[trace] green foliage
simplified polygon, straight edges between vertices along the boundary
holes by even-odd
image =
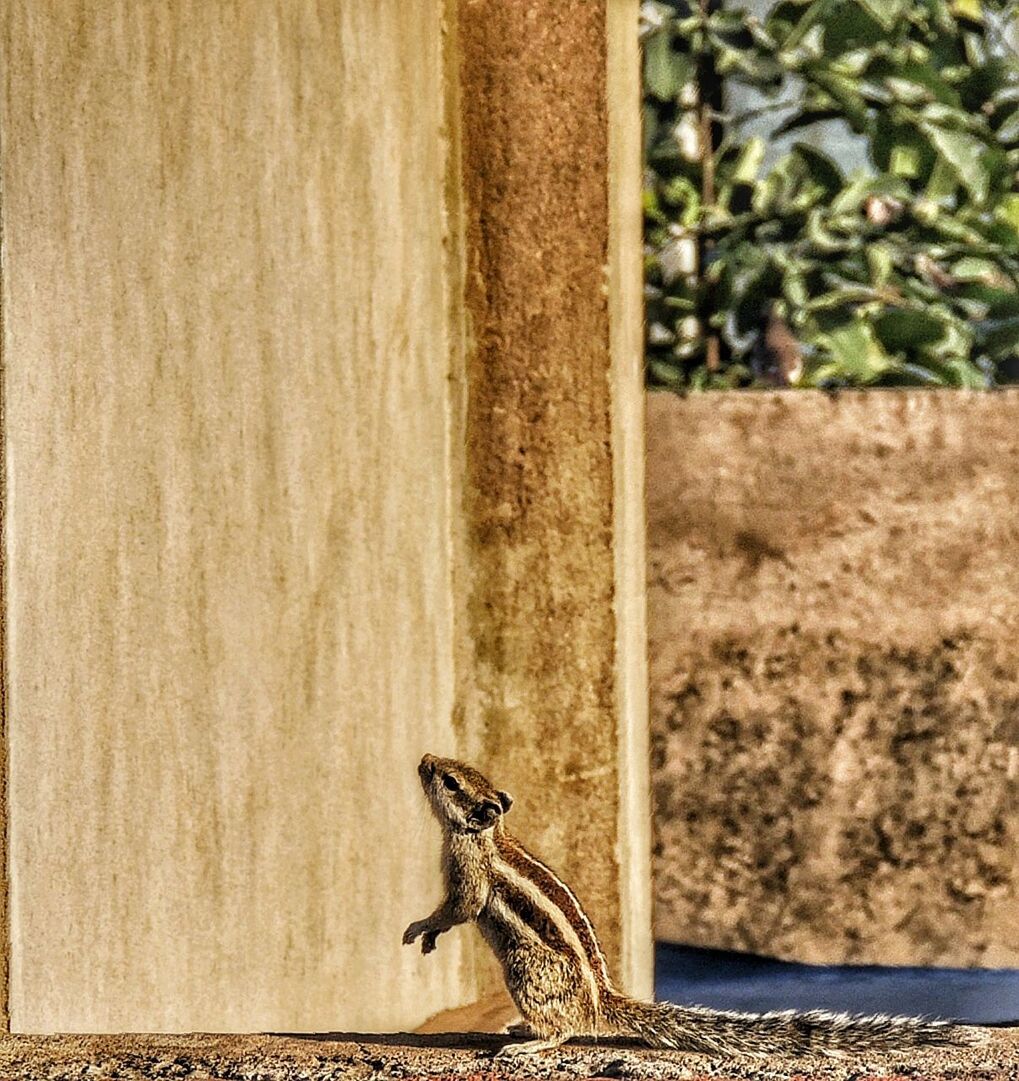
[[[1019,377],[1019,61],[1002,33],[1016,0],[777,0],[757,19],[736,0],[721,8],[704,0],[644,3],[646,261],[649,383],[680,388],[778,383],[817,386],[905,384],[980,388]],[[822,121],[840,120],[859,139],[869,165],[846,174],[832,155],[801,140]],[[754,91],[762,105],[738,116],[701,103],[714,100],[704,80],[718,78],[728,90],[739,84]],[[765,140],[746,127],[771,109],[782,121],[771,137],[796,133],[787,154],[768,166]],[[697,134],[714,123],[716,145],[708,160],[698,152]]]

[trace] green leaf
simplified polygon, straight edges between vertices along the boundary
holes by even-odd
[[[894,359],[887,354],[875,335],[873,328],[860,317],[851,323],[825,336],[821,344],[825,346],[831,358],[830,375],[856,383],[865,384],[873,382],[896,366]]]
[[[965,359],[956,357],[944,362],[943,367],[949,384],[958,388],[979,390],[988,388],[988,377],[971,362]]]
[[[906,6],[906,0],[858,0],[861,6],[878,22],[887,30],[891,30],[901,16]]]
[[[845,179],[836,162],[830,157],[811,145],[798,141],[793,148],[793,153],[804,163],[811,179],[824,190],[827,195],[832,196],[842,189],[845,183]]]
[[[824,17],[824,49],[826,54],[833,57],[840,56],[851,50],[873,46],[886,39],[889,27],[869,9],[873,6],[881,10],[886,5],[884,0],[840,0],[831,12]],[[903,0],[888,0],[887,6],[899,9]]]
[[[922,169],[922,162],[921,151],[915,144],[899,143],[892,147],[889,162],[889,169],[894,175],[913,178],[920,176]]]
[[[910,351],[940,341],[946,336],[947,328],[946,321],[930,311],[889,308],[874,319],[874,330],[882,345],[891,352]]]
[[[684,384],[682,369],[675,365],[656,359],[649,359],[648,364],[649,373],[658,385],[675,388],[680,388]]]
[[[936,149],[954,171],[961,186],[967,189],[977,204],[982,204],[987,200],[989,189],[989,177],[983,162],[985,147],[982,141],[964,132],[929,125],[926,129]]]
[[[915,105],[929,102],[932,96],[931,91],[924,85],[907,79],[890,76],[883,80],[895,99],[906,104]]]
[[[871,142],[871,157],[879,170],[909,180],[927,176],[934,165],[936,154],[928,136],[915,125],[897,120],[895,110],[884,110],[878,116],[875,123],[874,137]]]
[[[813,28],[823,22],[835,8],[840,0],[816,0],[814,2],[803,5],[806,9],[786,36],[784,44],[786,49],[795,49]],[[791,9],[794,5],[782,5],[783,7]]]
[[[928,198],[934,201],[947,200],[954,196],[959,187],[959,180],[956,171],[943,157],[939,156],[936,160],[926,186],[925,193]]]
[[[870,116],[867,103],[860,93],[858,81],[831,69],[818,68],[811,71],[811,80],[835,101],[854,130],[863,131],[868,127]]]
[[[891,252],[888,246],[884,244],[872,244],[867,247],[866,255],[871,281],[874,286],[881,287],[887,284],[891,276],[894,264]]]
[[[1019,194],[1009,194],[1002,199],[997,209],[997,215],[1019,232]]]
[[[674,220],[686,229],[692,229],[697,222],[701,211],[701,196],[699,191],[687,177],[679,176],[673,178],[664,185],[661,193],[662,199],[675,209]]]
[[[953,277],[961,281],[976,281],[991,282],[996,276],[997,272],[995,264],[991,260],[975,257],[965,257],[955,262],[951,269]]]
[[[748,140],[740,152],[732,172],[731,183],[751,184],[756,178],[765,155],[766,147],[764,139],[759,136],[755,136]]]
[[[952,12],[955,16],[969,21],[975,23],[982,23],[984,19],[983,7],[981,0],[952,0],[951,8]]]
[[[696,66],[692,57],[673,49],[669,31],[665,28],[649,37],[644,45],[644,79],[647,90],[661,101],[675,100],[681,91],[694,77]]]
[[[900,201],[908,200],[910,192],[908,185],[899,177],[887,175],[875,176],[862,170],[853,174],[846,185],[833,201],[831,205],[832,214],[846,214],[858,211],[869,196],[885,197]]]

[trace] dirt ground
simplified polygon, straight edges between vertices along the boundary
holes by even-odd
[[[502,1041],[489,1035],[456,1033],[440,1035],[393,1034],[389,1035],[339,1034],[308,1036],[268,1035],[223,1035],[11,1036],[0,1039],[0,1076],[6,1081],[139,1081],[152,1078],[191,1081],[361,1081],[422,1078],[462,1078],[471,1081],[506,1081],[614,1078],[653,1081],[746,1081],[906,1081],[990,1081],[1019,1078],[1019,1030],[996,1030],[987,1048],[947,1052],[943,1050],[863,1060],[766,1059],[724,1059],[614,1047],[573,1045],[510,1065],[494,1064],[492,1054]]]
[[[656,928],[658,937],[687,944],[750,951],[801,961],[1019,967],[1019,480],[1019,394],[953,395],[892,391],[831,396],[812,394],[651,395],[648,420],[649,623],[655,817]]]

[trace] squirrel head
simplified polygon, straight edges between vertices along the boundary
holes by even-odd
[[[426,754],[417,768],[422,785],[434,813],[442,825],[456,832],[478,834],[496,827],[512,805],[513,800],[507,792],[498,790],[477,770],[459,761]]]

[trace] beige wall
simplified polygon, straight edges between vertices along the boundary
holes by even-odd
[[[530,78],[552,65],[573,93],[597,96],[596,120],[565,149],[592,174],[584,227],[557,217],[576,194],[549,159],[525,178],[549,200],[523,226],[537,236],[554,224],[581,260],[572,298],[584,345],[553,358],[565,389],[582,388],[584,430],[571,412],[541,428],[528,502],[541,512],[515,525],[524,544],[513,554],[498,531],[481,547],[485,475],[505,492],[530,399],[482,385],[476,315],[463,318],[464,280],[497,292],[532,259],[529,251],[485,240],[493,265],[478,268],[479,238],[468,233],[474,178],[505,160],[536,101],[554,119],[556,83],[508,106],[458,44],[479,33],[485,4],[251,0],[154,4],[10,0],[0,23],[6,606],[5,672],[8,769],[10,1021],[14,1031],[362,1029],[408,1027],[494,987],[473,930],[453,931],[430,958],[400,946],[401,929],[438,899],[438,832],[424,810],[413,768],[422,751],[468,752],[515,792],[522,835],[570,872],[594,910],[627,983],[647,987],[649,965],[639,603],[640,491],[619,479],[639,435],[640,371],[635,334],[638,250],[610,221],[637,221],[636,186],[609,187],[605,9],[580,3],[584,51],[552,35],[531,59]],[[636,54],[621,66],[628,121],[620,167],[636,171]],[[575,521],[562,557],[536,575],[528,559],[566,516]],[[636,3],[612,0],[612,33],[635,33]],[[525,348],[506,337],[485,362],[507,372]],[[491,640],[516,641],[491,696]],[[577,634],[575,651],[541,671],[530,662]],[[509,122],[479,143],[485,99]],[[579,701],[585,742],[558,724]],[[565,262],[547,282],[554,297],[579,267]],[[479,574],[489,574],[485,627],[477,624]],[[512,233],[517,209],[503,204],[490,211]],[[572,494],[564,485],[581,462],[589,483]],[[611,299],[603,293],[602,265],[616,259]],[[536,26],[565,15],[549,3]],[[523,43],[535,23],[508,27]],[[514,582],[529,599],[514,607]]]
[[[992,966],[1019,966],[1019,535],[1019,391],[986,394],[895,391],[830,396],[805,392],[650,397],[648,413],[649,612],[656,824],[656,929],[663,938],[806,960]]]
[[[428,961],[400,946],[400,932],[433,890],[437,840],[424,825],[413,769],[422,750],[450,744],[453,683],[447,468],[448,331],[443,287],[442,73],[438,3],[83,3],[24,1],[4,5],[3,193],[8,595],[7,639],[11,896],[11,1021],[15,1030],[362,1028],[411,1023],[462,995],[458,942]]]

